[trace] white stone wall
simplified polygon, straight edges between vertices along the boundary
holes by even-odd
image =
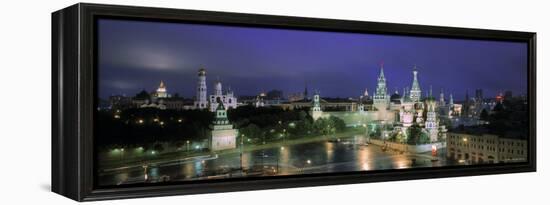
[[[237,130],[235,129],[228,129],[226,130],[212,130],[211,145],[211,151],[216,151],[228,149],[235,149],[236,147],[236,142]]]

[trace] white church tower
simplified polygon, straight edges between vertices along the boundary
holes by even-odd
[[[216,83],[215,84],[215,90],[214,95],[219,95],[219,96],[223,95],[222,90],[222,85],[220,80],[218,79]]]
[[[414,102],[419,102],[421,98],[421,90],[419,85],[417,76],[418,72],[416,66],[416,64],[413,69],[413,79],[412,86],[410,92],[410,99]]]
[[[206,78],[206,71],[204,68],[200,68],[198,72],[197,94],[194,104],[195,109],[204,109],[208,107],[207,91]]]
[[[427,112],[426,116],[425,127],[430,137],[430,141],[433,142],[437,141],[438,135],[438,131],[439,127],[437,119],[436,107],[436,103],[435,99],[432,95],[432,92],[430,88],[430,93],[427,99],[426,100]]]
[[[322,112],[320,102],[320,97],[319,92],[315,92],[312,103],[313,104],[311,110],[311,115],[314,120],[320,119],[319,118],[322,116]]]

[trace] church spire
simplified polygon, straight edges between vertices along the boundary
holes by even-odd
[[[380,71],[378,79],[378,84],[376,90],[375,97],[380,98],[385,98],[385,97],[387,94],[386,80],[384,74],[383,68],[383,64],[381,64]]]
[[[439,99],[439,102],[440,106],[444,106],[445,104],[445,100],[443,88],[441,88]]]
[[[380,74],[379,79],[382,78],[385,80],[384,71],[384,65],[385,64],[381,63],[380,68]]]
[[[417,74],[418,76],[418,73],[416,65],[413,68],[413,79],[412,86],[410,92],[410,98],[414,101],[419,101],[421,97],[421,90],[419,84]]]
[[[389,96],[387,92],[386,80],[384,75],[383,68],[383,64],[381,64],[379,77],[378,78],[378,82],[373,100],[374,106],[375,106],[377,110],[386,110],[389,104],[390,97]]]

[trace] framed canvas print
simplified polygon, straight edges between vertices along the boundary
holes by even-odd
[[[88,4],[78,4],[52,13],[52,191],[79,201],[309,186],[493,174],[535,171],[535,118],[535,33],[292,17],[203,11]]]

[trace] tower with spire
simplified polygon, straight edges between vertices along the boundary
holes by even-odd
[[[439,99],[439,106],[440,106],[442,107],[446,105],[445,98],[444,94],[443,89],[441,89]]]
[[[432,88],[430,85],[430,90],[429,95],[426,99],[426,106],[427,110],[426,114],[425,127],[428,132],[431,141],[433,142],[437,141],[438,135],[438,127],[439,127],[437,119],[436,107],[437,105],[435,99],[432,95]]]
[[[212,123],[211,130],[211,150],[214,151],[229,149],[236,149],[236,138],[238,131],[235,129],[233,129],[233,125],[229,122],[226,109],[223,102],[219,102],[215,112],[215,117]]]
[[[419,84],[417,74],[418,76],[418,73],[416,65],[413,68],[413,80],[412,85],[409,96],[410,98],[413,102],[417,102],[420,101],[421,97],[421,90]]]
[[[374,107],[378,110],[380,111],[384,110],[388,110],[387,109],[389,105],[390,96],[388,95],[387,90],[386,79],[384,73],[384,69],[383,64],[381,64],[380,71],[380,73],[377,80],[377,86],[375,94],[373,98]]]

